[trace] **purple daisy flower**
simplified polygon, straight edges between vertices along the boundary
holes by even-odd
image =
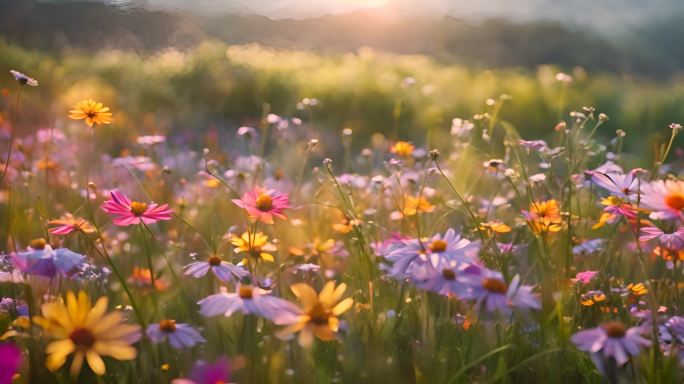
[[[156,344],[168,339],[169,344],[176,349],[192,348],[195,344],[207,342],[206,341],[199,332],[193,328],[188,324],[182,323],[178,323],[174,320],[168,319],[163,319],[159,323],[151,324],[147,327],[146,333],[149,339]]]
[[[227,261],[222,260],[220,256],[216,255],[212,255],[205,261],[199,261],[188,264],[184,267],[186,276],[190,275],[196,278],[200,278],[206,275],[211,270],[214,275],[220,280],[225,282],[239,281],[250,275],[248,271]]]
[[[222,287],[220,293],[208,296],[197,303],[200,305],[200,312],[203,316],[208,317],[219,315],[223,315],[229,317],[238,310],[244,314],[251,314],[268,319],[276,324],[284,324],[296,317],[299,312],[299,308],[294,304],[281,298],[275,297],[270,295],[270,291],[247,285],[237,285],[235,293],[228,293],[226,289]]]
[[[213,363],[208,363],[200,360],[195,363],[190,373],[189,378],[177,379],[172,380],[172,384],[203,384],[230,383],[231,378],[230,371],[230,362],[227,357],[221,357]]]
[[[467,268],[465,265],[452,262],[444,262],[435,267],[427,263],[413,270],[412,280],[417,287],[423,289],[428,290],[443,295],[451,295],[460,296],[464,294],[468,287],[463,281],[461,277],[462,271]]]
[[[435,267],[446,261],[461,262],[471,262],[476,260],[479,250],[479,242],[474,242],[462,237],[452,229],[448,229],[443,236],[438,234],[429,239],[414,239],[404,240],[402,245],[397,247],[385,257],[389,261],[393,264],[388,273],[395,278],[402,279],[412,275],[411,269],[415,267],[419,267],[428,262]]]
[[[605,374],[605,370],[603,364],[606,359],[613,358],[618,365],[622,365],[626,363],[630,357],[638,355],[643,347],[649,347],[652,343],[640,335],[644,332],[644,328],[639,326],[627,329],[621,322],[609,322],[602,324],[596,328],[580,331],[572,336],[571,340],[578,349],[592,354],[592,358],[599,369]]]
[[[646,243],[657,239],[659,244],[667,249],[676,251],[684,248],[684,227],[676,229],[673,233],[667,233],[657,227],[642,227],[639,239],[640,243]]]
[[[630,199],[635,199],[638,193],[639,185],[639,181],[636,170],[633,170],[625,174],[615,173],[605,173],[597,171],[585,171],[590,176],[593,183],[609,192],[613,195],[623,198]]]
[[[489,312],[498,312],[504,314],[509,314],[512,308],[523,309],[525,310],[532,309],[536,310],[541,308],[538,296],[532,292],[533,286],[522,285],[519,275],[515,276],[510,284],[506,284],[501,273],[487,269],[483,267],[472,266],[466,270],[464,279],[468,285],[468,289],[461,297],[465,299],[475,300],[478,308],[484,307]]]
[[[33,241],[30,247],[24,252],[20,252],[12,254],[12,259],[16,266],[24,273],[52,278],[58,275],[65,277],[70,275],[78,270],[86,258],[85,256],[74,252],[65,248],[60,248],[54,249],[42,239],[38,239]]]

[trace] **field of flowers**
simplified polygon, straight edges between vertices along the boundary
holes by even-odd
[[[319,72],[308,96],[286,107],[287,97],[275,102],[275,112],[268,94],[248,93],[262,109],[244,113],[258,116],[235,129],[162,129],[165,120],[141,114],[146,96],[164,105],[152,85],[124,105],[117,105],[114,85],[79,83],[78,98],[69,108],[47,100],[60,92],[55,79],[113,77],[135,94],[135,82],[112,69],[126,65],[126,54],[112,53],[91,73],[80,72],[78,62],[42,60],[35,71],[21,66],[0,75],[12,81],[0,97],[0,383],[306,383],[635,382],[668,383],[684,380],[684,318],[680,309],[684,252],[684,170],[676,139],[683,126],[664,123],[651,157],[624,152],[628,122],[588,106],[566,106],[580,94],[573,86],[584,73],[552,73],[541,111],[514,109],[510,115],[558,116],[519,131],[506,115],[518,96],[512,92],[471,103],[477,113],[442,121],[446,107],[413,100],[444,98],[425,88],[376,107],[386,111],[384,134],[360,117],[336,131],[320,128],[327,103],[353,104],[355,93],[340,89],[347,101],[324,94],[345,73]],[[146,71],[152,76],[177,71],[177,84],[154,83],[157,88],[178,87],[188,91],[177,98],[202,97],[202,84],[192,84],[182,69],[189,58],[169,52]],[[255,57],[252,67],[272,62],[274,73],[293,66],[301,79],[306,77],[301,61],[325,59],[294,54],[271,61],[273,53],[243,47],[227,52],[233,62]],[[393,79],[406,95],[430,77],[433,64],[414,58],[423,72]],[[529,91],[532,83],[510,74],[512,88]],[[178,103],[167,102],[192,122],[203,121]],[[13,60],[27,64],[32,58],[6,47]],[[208,98],[203,113],[226,106]],[[353,58],[349,70],[375,62]],[[47,94],[38,73],[49,73]],[[636,143],[646,147],[645,134],[636,135]],[[445,68],[442,76],[466,76]]]

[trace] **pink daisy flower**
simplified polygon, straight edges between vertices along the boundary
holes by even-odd
[[[586,270],[588,271],[578,272],[573,280],[574,283],[578,283],[582,285],[584,285],[589,284],[594,277],[598,274],[598,271]]]
[[[684,181],[674,180],[661,180],[649,183],[642,188],[641,205],[651,211],[650,218],[657,220],[665,220],[681,218],[684,216]]]
[[[246,210],[249,216],[257,220],[267,224],[274,224],[273,216],[282,219],[287,219],[283,212],[284,209],[290,208],[288,195],[277,191],[256,187],[252,190],[247,192],[239,199],[232,200],[236,205]]]
[[[111,191],[111,198],[102,204],[102,210],[113,216],[113,223],[120,226],[127,226],[140,223],[151,224],[161,220],[170,220],[172,212],[166,204],[158,205],[154,203],[148,203],[132,201],[129,198],[118,191]]]

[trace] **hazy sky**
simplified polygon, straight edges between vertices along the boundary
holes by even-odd
[[[112,3],[146,3],[154,8],[175,8],[207,14],[233,13],[262,15],[274,18],[307,18],[340,13],[363,9],[374,9],[389,15],[426,15],[439,16],[450,15],[470,19],[494,17],[503,17],[515,20],[550,19],[579,24],[585,24],[605,30],[620,29],[680,12],[684,12],[684,0],[103,0]]]

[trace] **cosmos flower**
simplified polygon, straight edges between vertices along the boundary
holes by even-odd
[[[683,217],[684,203],[684,181],[674,180],[657,180],[642,186],[641,206],[652,211],[650,218],[656,220],[669,220]]]
[[[301,308],[298,314],[289,325],[278,331],[276,335],[282,339],[290,338],[294,333],[299,333],[298,342],[302,347],[311,347],[315,336],[320,339],[326,341],[334,340],[339,328],[339,316],[351,308],[354,302],[351,298],[342,299],[347,285],[343,283],[337,286],[334,281],[328,281],[318,295],[311,286],[303,283],[294,284],[290,288],[301,304]]]
[[[571,340],[578,349],[606,359],[613,358],[618,365],[622,365],[626,363],[631,356],[637,356],[640,352],[641,348],[650,346],[651,342],[640,335],[645,331],[642,327],[634,327],[627,329],[621,322],[608,322],[601,324],[598,328],[580,331],[572,336]]]
[[[120,226],[127,226],[140,223],[151,224],[163,220],[170,220],[172,213],[167,204],[158,205],[154,203],[148,203],[132,201],[126,196],[118,191],[112,191],[110,194],[110,199],[106,201],[102,204],[102,210],[113,216],[113,223]]]
[[[170,319],[164,319],[157,323],[151,324],[147,327],[146,334],[152,342],[157,343],[167,340],[173,348],[178,349],[190,348],[199,343],[207,342],[198,331],[188,324],[178,323],[174,320]]]
[[[460,271],[456,262],[443,261],[436,267],[426,263],[412,270],[412,275],[411,279],[418,288],[428,290],[443,295],[460,296],[466,292],[468,287],[460,277],[462,270]]]
[[[14,375],[17,373],[21,366],[22,358],[21,350],[16,345],[5,343],[0,345],[0,384],[12,384]]]
[[[622,198],[615,196],[610,196],[601,200],[601,205],[605,206],[604,212],[599,219],[599,221],[591,228],[596,229],[608,224],[613,224],[621,218],[625,218],[627,221],[631,222],[635,220],[637,216],[637,208]]]
[[[537,202],[531,203],[529,211],[523,211],[523,214],[526,218],[530,227],[536,235],[548,232],[559,232],[562,228],[562,222],[558,205],[556,200],[547,200],[549,201]]]
[[[246,210],[250,217],[266,224],[274,224],[273,218],[276,217],[285,220],[286,218],[283,212],[284,209],[290,208],[288,195],[272,190],[268,190],[256,187],[252,190],[247,192],[239,199],[232,200],[236,205]]]
[[[213,363],[208,363],[200,360],[195,363],[188,378],[178,379],[172,380],[172,384],[229,384],[231,379],[230,360],[226,357],[221,357]]]
[[[59,219],[50,221],[48,224],[52,226],[49,230],[50,233],[56,235],[67,235],[73,232],[81,232],[87,234],[95,232],[95,229],[91,223],[82,218],[75,218],[71,213],[66,213]]]
[[[248,276],[249,272],[244,269],[224,260],[218,255],[212,255],[205,261],[199,261],[188,264],[184,267],[186,276],[190,275],[195,278],[199,278],[204,276],[211,270],[214,275],[221,281],[226,282],[237,280],[239,281]]]
[[[38,86],[38,81],[22,73],[15,70],[11,70],[9,71],[12,75],[22,86],[26,85],[33,86]]]
[[[639,239],[640,243],[647,243],[656,239],[659,245],[671,251],[678,251],[684,249],[684,227],[677,228],[672,232],[668,233],[657,227],[653,226],[642,227]]]
[[[248,285],[237,285],[236,292],[228,293],[225,287],[221,287],[221,291],[217,294],[210,295],[198,302],[200,306],[200,314],[206,317],[221,315],[228,317],[239,311],[244,314],[251,314],[268,319],[276,324],[284,324],[292,321],[299,311],[297,306],[286,300],[270,295],[270,291]]]
[[[466,273],[464,280],[469,287],[467,291],[460,297],[464,299],[475,300],[477,308],[484,308],[489,312],[499,312],[503,314],[508,314],[514,308],[526,310],[529,309],[540,309],[541,307],[538,296],[532,293],[533,287],[521,284],[521,279],[517,274],[508,286],[501,273],[483,268],[470,268]]]
[[[276,246],[268,242],[268,236],[267,236],[260,232],[252,234],[245,232],[240,236],[233,235],[231,242],[235,247],[234,250],[235,254],[243,253],[247,254],[243,261],[244,264],[249,264],[252,259],[256,261],[260,260],[268,262],[274,262],[274,256],[267,252],[273,252],[277,250]]]
[[[630,200],[635,200],[638,193],[639,181],[637,174],[637,170],[633,170],[625,174],[605,173],[594,171],[585,171],[590,176],[593,183],[618,197]]]
[[[43,238],[33,240],[30,247],[26,251],[13,254],[12,258],[16,266],[24,273],[52,278],[58,275],[66,277],[76,272],[86,259],[84,255],[78,254],[66,248],[61,248],[53,249]]]
[[[69,118],[76,120],[85,119],[86,124],[91,128],[95,125],[110,124],[112,121],[112,114],[110,111],[109,107],[105,107],[102,103],[96,102],[91,99],[83,100],[77,103],[69,113]]]
[[[61,299],[41,305],[42,317],[34,317],[34,322],[44,329],[46,334],[57,340],[51,342],[46,349],[48,356],[46,363],[47,368],[54,371],[64,365],[68,356],[74,354],[70,370],[72,377],[76,377],[80,373],[84,359],[96,375],[103,375],[105,371],[105,363],[100,356],[109,356],[117,360],[133,360],[136,356],[138,351],[131,345],[140,339],[140,328],[136,325],[125,324],[122,312],[106,313],[108,301],[107,297],[100,297],[93,307],[87,293],[81,291],[77,295],[72,292],[68,292],[66,298],[66,305]]]

